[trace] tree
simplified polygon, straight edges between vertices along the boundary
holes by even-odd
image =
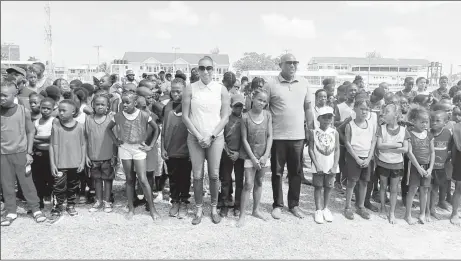
[[[28,60],[26,61],[38,61],[37,57],[36,59],[35,56],[29,56]]]
[[[98,66],[98,70],[99,72],[103,72],[108,74],[109,72],[109,67],[107,63],[108,62],[104,62],[102,63]]]
[[[259,54],[255,52],[246,52],[242,58],[241,58],[233,64],[234,69],[242,71],[255,70],[279,70],[280,57],[273,58],[269,55],[264,54]]]
[[[382,58],[381,54],[375,50],[372,52],[367,52],[366,54],[366,58],[372,59],[373,58]]]
[[[3,53],[2,51],[1,56],[1,60],[8,60],[8,54],[7,53]]]

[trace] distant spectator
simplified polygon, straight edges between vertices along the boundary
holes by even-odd
[[[142,79],[146,79],[147,77],[147,73],[142,73]]]
[[[39,62],[36,62],[31,65],[36,69],[37,73],[37,88],[41,90],[46,87],[52,85],[53,82],[51,78],[45,76],[44,74],[45,70],[45,66],[43,63]]]
[[[175,75],[175,79],[178,78],[180,78],[184,80],[185,81],[187,80],[187,76],[179,70],[178,70],[176,74]]]
[[[389,87],[388,83],[384,82],[383,82],[381,83],[380,83],[378,87],[383,89],[385,93],[389,92]]]
[[[414,83],[414,78],[412,77],[406,77],[404,81],[404,89],[397,92],[396,95],[399,96],[407,98],[407,100],[411,103],[417,94],[417,93],[414,89],[413,91]]]
[[[448,84],[448,77],[446,76],[441,76],[439,80],[439,88],[435,90],[431,93],[437,103],[439,101],[445,96],[446,98],[447,94],[449,97]]]
[[[449,93],[450,97],[453,98],[456,94],[457,92],[461,91],[461,81],[460,81],[457,83],[458,84],[450,88]]]
[[[359,75],[357,75],[354,80],[353,83],[357,85],[358,89],[358,90],[363,89],[365,88],[364,81],[363,83],[363,78]]]
[[[223,84],[227,89],[229,91],[233,88],[236,81],[236,77],[234,73],[229,71],[225,73],[224,73],[222,82]]]
[[[126,73],[126,80],[125,84],[127,84],[131,83],[136,85],[137,87],[138,83],[135,78],[135,74],[134,74],[133,70],[127,70]]]
[[[172,75],[171,73],[167,73],[165,76],[165,79],[170,82],[170,86],[171,85]]]
[[[427,81],[424,77],[420,77],[416,79],[417,90],[417,94],[422,94],[427,95],[430,93],[428,92],[427,91]]]
[[[74,80],[72,80],[69,84],[71,90],[73,90],[77,88],[81,87],[82,83],[83,84],[80,80],[76,79]]]
[[[71,90],[69,84],[66,80],[62,78],[60,78],[56,79],[53,83],[53,85],[59,87],[59,88],[61,92],[62,93],[66,91],[70,91]]]
[[[200,79],[199,76],[198,68],[196,67],[192,68],[191,71],[190,81],[191,85],[192,83],[196,82]]]

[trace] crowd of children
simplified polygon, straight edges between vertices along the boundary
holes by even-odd
[[[34,69],[30,68],[25,75],[18,73],[10,74],[1,81],[1,172],[2,200],[2,226],[8,226],[17,218],[15,183],[26,201],[36,222],[44,222],[47,218],[42,211],[46,202],[52,201],[53,206],[48,219],[55,223],[66,211],[70,216],[78,215],[75,206],[89,189],[90,212],[102,211],[112,213],[114,200],[112,190],[117,169],[125,174],[128,211],[127,217],[132,218],[136,206],[144,202],[153,220],[161,217],[155,208],[154,195],[163,189],[165,178],[169,178],[171,206],[169,216],[186,218],[190,195],[192,167],[187,142],[189,132],[182,118],[182,94],[188,83],[184,73],[178,72],[173,79],[159,80],[147,77],[137,83],[132,76],[123,84],[114,76],[107,75],[91,84],[60,79],[42,89],[35,87]],[[425,91],[425,78],[417,78],[418,91],[413,90],[414,78],[408,77],[405,81],[403,90],[393,95],[384,82],[370,94],[365,91],[361,78],[342,84],[334,96],[334,81],[324,81],[325,88],[316,91],[313,107],[314,121],[307,137],[310,156],[312,163],[316,223],[333,222],[333,215],[328,206],[333,188],[345,194],[344,217],[354,219],[352,204],[355,195],[356,213],[364,219],[371,219],[367,209],[378,212],[392,224],[396,223],[395,213],[399,183],[402,189],[402,200],[406,208],[405,219],[409,224],[430,222],[432,218],[441,219],[434,206],[447,210],[449,201],[452,205],[451,223],[460,225],[458,211],[461,194],[461,91],[450,93],[443,87],[432,93]],[[246,214],[245,209],[249,202],[250,192],[253,191],[253,216],[267,221],[259,208],[264,174],[270,171],[270,159],[272,143],[272,115],[267,109],[269,98],[262,78],[256,78],[250,83],[245,76],[238,85],[234,73],[227,72],[222,83],[231,93],[231,112],[223,133],[225,142],[219,170],[220,189],[218,203],[221,217],[226,217],[231,207],[234,215],[239,217],[238,226],[245,224]],[[420,213],[415,220],[411,214],[414,198],[419,190]],[[372,193],[379,195],[380,209],[369,202]],[[136,185],[142,189],[144,199],[137,198]],[[190,84],[200,80],[194,72],[190,79]],[[451,195],[452,181],[456,191]],[[386,209],[388,199],[391,207]],[[235,180],[235,201],[233,198]]]

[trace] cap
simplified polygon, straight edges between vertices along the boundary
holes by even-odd
[[[19,67],[15,66],[12,66],[7,69],[6,70],[7,73],[11,73],[16,72],[23,75],[25,78],[26,74],[26,71],[23,69]]]
[[[126,73],[127,77],[129,75],[135,75],[133,71],[134,70],[129,69],[131,70],[127,70]]]
[[[240,94],[236,94],[231,96],[231,105],[232,107],[239,103],[244,104],[244,96]]]
[[[320,116],[330,114],[334,115],[334,111],[332,107],[328,106],[326,106],[319,108],[319,109],[317,113],[319,117]]]

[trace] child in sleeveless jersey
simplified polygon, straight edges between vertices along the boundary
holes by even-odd
[[[134,210],[133,201],[135,176],[140,179],[143,190],[150,212],[152,219],[155,220],[160,217],[153,204],[152,191],[146,176],[146,152],[152,150],[157,139],[158,133],[158,127],[151,116],[147,113],[136,108],[137,102],[137,96],[135,92],[131,91],[125,91],[122,95],[122,102],[123,110],[115,115],[114,118],[108,126],[109,133],[114,142],[118,147],[118,153],[122,163],[126,177],[126,190],[128,201],[128,213],[127,218],[130,219],[134,216]],[[145,142],[147,138],[148,124],[154,129],[154,137],[148,146]],[[113,128],[118,125],[118,138],[114,135]]]
[[[242,158],[244,158],[244,186],[241,198],[241,209],[237,227],[244,226],[246,217],[245,208],[249,198],[250,191],[253,189],[254,202],[252,215],[263,220],[267,220],[262,214],[259,209],[259,205],[262,193],[262,185],[264,174],[269,171],[270,163],[269,159],[272,146],[272,118],[270,113],[264,109],[268,102],[268,95],[265,90],[256,89],[253,95],[252,108],[242,116],[241,131],[243,148],[241,150]]]
[[[41,99],[40,105],[41,117],[33,123],[36,131],[34,139],[34,161],[32,164],[32,175],[40,201],[40,207],[44,209],[44,197],[50,197],[53,189],[54,179],[52,175],[50,163],[49,148],[52,125],[55,118],[52,115],[53,109],[55,105],[55,101],[50,98]]]
[[[31,176],[26,171],[26,167],[30,165],[33,161],[32,155],[33,151],[33,139],[35,132],[30,113],[23,105],[15,104],[14,100],[17,94],[17,86],[15,82],[9,81],[3,81],[0,90],[1,140],[1,174],[0,176],[3,195],[5,202],[5,207],[6,215],[1,221],[1,226],[8,226],[12,224],[17,217],[17,212],[15,186],[16,177],[23,190],[24,196],[36,222],[43,222],[47,219],[40,210],[39,205],[39,199]]]
[[[331,222],[333,221],[333,217],[328,207],[331,191],[333,187],[336,174],[339,173],[339,165],[338,167],[340,149],[339,146],[339,133],[331,126],[333,119],[333,108],[326,106],[318,109],[318,117],[319,125],[311,132],[309,142],[309,152],[313,165],[313,172],[314,198],[316,207],[316,211],[314,215],[314,221],[320,224],[325,222],[323,221]],[[322,206],[321,197],[322,187],[324,191],[323,206]]]
[[[434,141],[433,135],[428,131],[429,125],[429,113],[426,108],[418,105],[413,105],[408,113],[408,120],[414,125],[406,131],[406,139],[409,139],[409,146],[407,154],[410,161],[409,164],[409,189],[406,200],[406,208],[405,219],[409,225],[413,225],[418,221],[419,223],[424,224],[426,220],[426,206],[429,187],[431,186],[431,175],[434,165],[435,158]],[[418,188],[419,188],[420,206],[420,214],[417,221],[411,217],[411,210],[414,197]]]
[[[93,113],[86,118],[84,131],[87,144],[86,159],[86,164],[88,168],[95,187],[96,201],[93,206],[88,210],[91,212],[95,212],[102,208],[107,213],[112,212],[113,207],[110,199],[111,197],[113,180],[115,179],[114,166],[116,162],[116,156],[113,142],[107,131],[108,126],[112,120],[114,115],[110,110],[109,98],[103,94],[96,94],[92,102]]]
[[[346,157],[347,178],[346,201],[345,216],[349,219],[354,219],[354,215],[351,209],[351,204],[352,194],[357,182],[359,182],[358,195],[356,200],[358,208],[357,212],[363,219],[369,219],[370,215],[365,209],[364,205],[367,188],[367,184],[370,180],[371,165],[370,163],[374,154],[376,142],[376,124],[366,119],[369,117],[370,103],[368,99],[361,99],[354,102],[354,110],[356,115],[355,119],[349,122],[346,127],[346,139],[345,146],[347,150]]]
[[[50,146],[49,150],[51,171],[54,178],[54,183],[53,194],[56,199],[56,203],[51,213],[53,221],[61,217],[65,201],[67,200],[67,206],[66,210],[71,217],[79,214],[74,208],[77,201],[77,196],[79,185],[79,177],[77,173],[82,172],[85,166],[86,146],[84,135],[84,126],[76,121],[73,116],[78,108],[72,100],[62,100],[59,105],[59,119],[54,119],[50,139]]]
[[[176,78],[171,82],[170,100],[163,109],[162,117],[163,119],[161,145],[161,155],[167,166],[169,177],[169,182],[172,205],[168,214],[173,217],[176,216],[180,219],[185,218],[187,214],[187,204],[189,204],[191,180],[191,174],[192,168],[187,143],[188,130],[182,120],[182,93],[187,84],[180,78]]]
[[[398,125],[398,120],[400,117],[400,109],[398,105],[394,104],[389,104],[384,109],[383,119],[384,125],[379,126],[377,133],[377,147],[378,151],[376,159],[377,166],[375,172],[380,178],[380,200],[381,204],[380,213],[381,217],[386,218],[386,211],[385,207],[386,197],[386,190],[389,183],[390,187],[390,209],[387,215],[390,224],[396,224],[395,214],[395,210],[397,199],[398,182],[403,175],[404,164],[403,153],[406,153],[408,149],[408,142],[405,138],[406,128]]]
[[[455,191],[452,197],[452,213],[450,218],[450,222],[455,225],[460,226],[460,221],[458,211],[461,199],[461,123],[454,124],[453,133],[452,153],[453,171],[452,178],[455,183]]]

